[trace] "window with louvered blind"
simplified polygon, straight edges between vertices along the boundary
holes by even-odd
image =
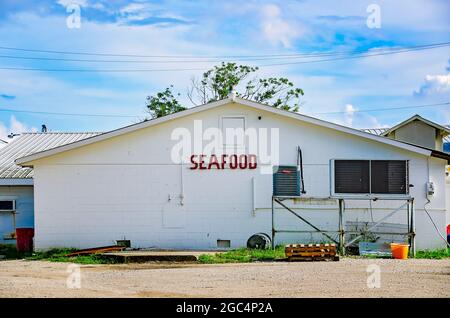
[[[337,194],[408,194],[408,168],[407,161],[403,160],[334,160],[334,192]]]

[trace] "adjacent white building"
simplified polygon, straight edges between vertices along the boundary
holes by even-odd
[[[34,227],[34,205],[33,182],[33,169],[26,167],[20,167],[14,161],[18,158],[34,153],[42,151],[93,136],[99,133],[47,133],[21,133],[0,149],[0,244],[15,244],[15,228]]]
[[[34,170],[34,208],[35,246],[39,249],[61,246],[82,248],[113,244],[116,240],[129,239],[133,247],[208,249],[226,246],[235,247],[245,246],[247,239],[253,234],[262,232],[270,235],[272,227],[273,166],[299,166],[299,147],[302,152],[302,173],[295,183],[299,190],[297,199],[284,201],[292,210],[306,218],[321,230],[338,231],[337,198],[361,198],[346,202],[344,222],[375,222],[399,207],[405,200],[414,198],[417,249],[442,247],[443,243],[424,210],[424,205],[440,231],[444,232],[446,224],[446,202],[450,200],[445,191],[445,168],[450,156],[444,152],[353,129],[317,119],[234,97],[192,108],[182,112],[118,129],[54,148],[23,156],[15,163]],[[276,226],[287,231],[312,229],[278,205],[276,211]],[[317,242],[325,239],[320,233],[287,232],[278,234],[276,243],[295,242]],[[222,140],[215,138],[219,132],[227,136],[231,130],[247,132],[244,139]],[[385,221],[397,224],[408,224],[405,209]],[[177,162],[179,153],[184,161]],[[256,157],[257,166],[251,165]]]

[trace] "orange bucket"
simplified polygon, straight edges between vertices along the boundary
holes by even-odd
[[[408,258],[409,246],[408,244],[398,243],[391,243],[391,247],[392,257],[395,259],[406,259]]]

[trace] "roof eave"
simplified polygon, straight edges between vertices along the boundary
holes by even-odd
[[[441,151],[432,150],[431,153],[431,157],[439,158],[442,159],[447,160],[447,164],[450,164],[450,153],[441,152]]]

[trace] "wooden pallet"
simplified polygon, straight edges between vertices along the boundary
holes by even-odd
[[[339,257],[337,254],[336,244],[291,244],[285,246],[285,253],[289,261],[338,261]]]

